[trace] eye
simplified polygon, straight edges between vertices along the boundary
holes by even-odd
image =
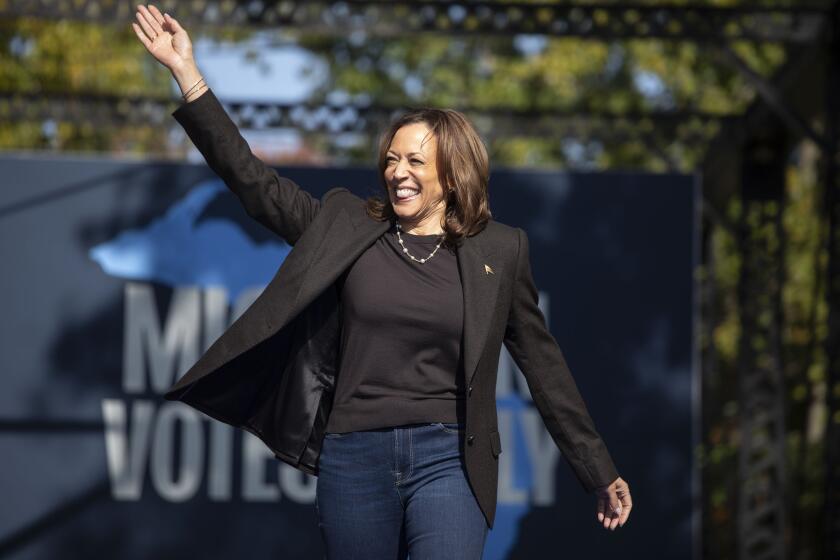
[[[413,163],[417,163],[415,164],[422,165],[424,162],[422,160],[415,158],[410,161]]]

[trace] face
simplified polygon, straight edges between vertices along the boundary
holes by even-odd
[[[438,179],[436,163],[437,141],[425,123],[413,123],[401,127],[394,135],[386,155],[385,178],[390,201],[405,230],[408,226],[429,228],[437,232],[445,211],[445,203],[442,187]]]

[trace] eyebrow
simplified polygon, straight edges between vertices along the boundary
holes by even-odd
[[[417,155],[423,156],[425,155],[421,152],[411,152],[407,154],[408,156]],[[389,149],[387,153],[394,153],[395,155],[398,153],[393,150]]]

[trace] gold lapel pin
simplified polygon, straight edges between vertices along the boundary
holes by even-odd
[[[485,264],[484,263],[485,273],[488,274],[494,274],[494,272],[492,268],[489,265]]]

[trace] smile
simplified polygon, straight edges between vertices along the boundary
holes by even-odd
[[[394,191],[396,197],[398,201],[407,201],[412,200],[418,196],[419,196],[419,190],[410,188],[399,188]]]

